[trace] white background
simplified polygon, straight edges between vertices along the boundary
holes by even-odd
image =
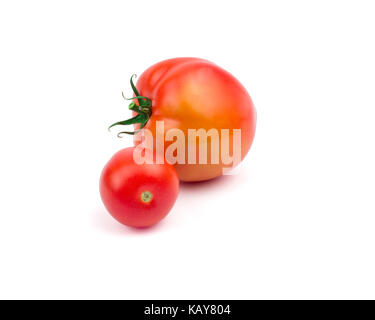
[[[125,299],[236,298],[244,299],[375,298],[375,143],[375,9],[372,1],[189,1],[2,1],[0,5],[0,122],[1,144],[0,189],[0,298],[121,298]],[[127,104],[121,97],[121,90],[130,95],[128,80],[131,74],[140,73],[156,61],[179,56],[195,56],[211,60],[234,74],[249,91],[257,108],[258,122],[255,142],[238,175],[193,185],[183,184],[176,204],[169,216],[156,227],[142,231],[130,229],[119,224],[106,213],[99,196],[98,181],[103,166],[114,152],[131,144],[131,138],[118,139],[106,130],[109,124],[128,116]]]

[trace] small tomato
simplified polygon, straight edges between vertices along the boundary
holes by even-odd
[[[179,189],[179,180],[175,169],[168,163],[157,164],[156,161],[150,164],[146,163],[141,165],[136,163],[133,158],[134,147],[130,147],[122,150],[116,153],[109,161],[104,168],[100,180],[100,191],[101,197],[105,206],[109,212],[116,220],[125,225],[133,227],[147,227],[155,224],[165,217],[169,212],[175,203]],[[154,154],[154,157],[159,157],[159,155]]]

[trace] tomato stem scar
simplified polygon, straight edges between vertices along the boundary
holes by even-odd
[[[142,202],[147,203],[148,203],[152,200],[153,196],[153,194],[149,191],[144,191],[143,193],[142,191],[141,198]]]

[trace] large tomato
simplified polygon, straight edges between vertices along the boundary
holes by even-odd
[[[256,123],[256,112],[252,101],[247,91],[235,77],[212,62],[197,58],[176,58],[160,62],[147,69],[139,78],[136,84],[135,95],[146,97],[150,100],[140,98],[133,103],[138,105],[148,101],[146,111],[150,117],[141,123],[143,127],[150,130],[154,139],[152,145],[147,146],[155,149],[156,143],[157,121],[164,121],[164,132],[178,128],[184,132],[185,163],[178,163],[174,165],[181,181],[199,181],[211,179],[221,175],[227,164],[223,162],[220,154],[218,163],[211,161],[212,152],[220,153],[207,147],[207,163],[203,164],[197,160],[196,164],[188,163],[188,155],[195,147],[188,138],[188,129],[203,129],[207,131],[214,128],[221,132],[221,129],[229,129],[229,153],[233,151],[233,129],[241,129],[241,140],[239,149],[241,150],[241,161],[248,152],[254,138]],[[143,130],[134,136],[135,145],[143,141],[147,144],[144,138]],[[196,154],[199,160],[199,147],[208,143],[197,139],[195,146]],[[171,155],[164,152],[173,141],[165,141],[163,152],[168,162]],[[141,124],[136,124],[135,128],[139,129]],[[217,139],[221,140],[223,136],[219,135]],[[116,124],[130,124],[124,122]]]

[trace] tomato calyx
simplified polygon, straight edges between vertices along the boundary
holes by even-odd
[[[131,86],[134,93],[134,97],[130,98],[126,98],[122,91],[122,97],[126,100],[136,100],[131,102],[128,107],[128,109],[137,113],[137,115],[132,118],[122,121],[117,122],[111,125],[108,129],[110,129],[115,126],[120,125],[125,125],[140,124],[140,128],[133,132],[127,131],[119,132],[118,137],[122,138],[122,134],[128,134],[133,135],[137,133],[146,125],[152,114],[152,101],[147,97],[140,95],[133,82],[133,77],[137,77],[135,74],[131,76],[130,81]],[[138,104],[135,102],[137,100]]]

